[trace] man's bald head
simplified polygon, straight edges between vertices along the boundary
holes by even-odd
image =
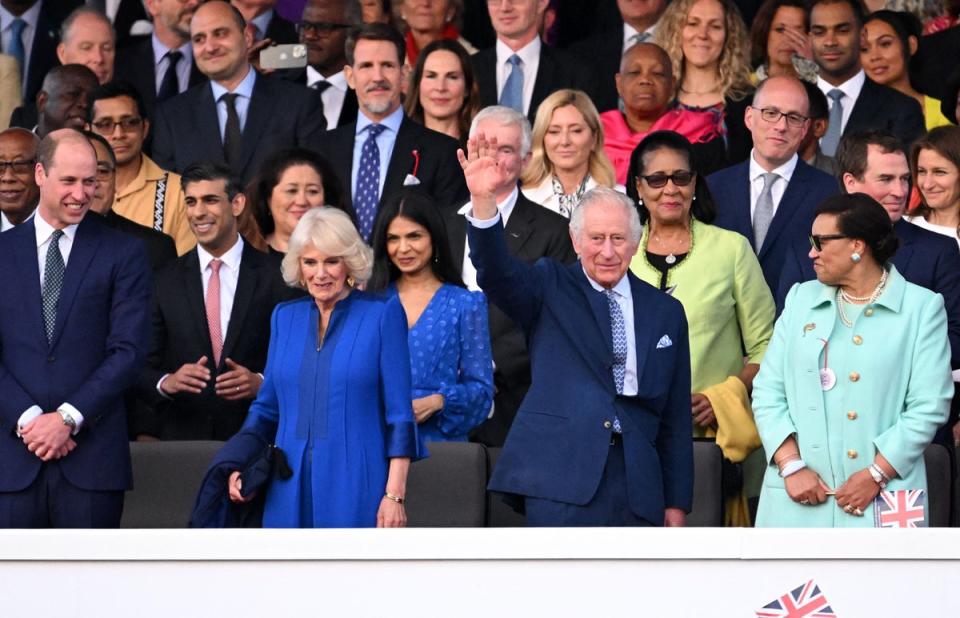
[[[35,208],[39,194],[39,190],[34,178],[34,167],[40,140],[33,132],[20,128],[12,128],[0,132],[0,165],[4,166],[0,174],[0,211],[11,224],[18,225],[28,218]]]
[[[52,68],[45,77],[41,90],[37,96],[37,104],[40,136],[44,136],[52,131],[64,128],[82,129],[86,122],[88,101],[88,95],[99,85],[96,75],[86,66],[75,64],[69,64]]]

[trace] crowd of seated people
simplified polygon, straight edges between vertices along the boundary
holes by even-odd
[[[691,440],[714,439],[723,451],[726,525],[869,526],[881,490],[926,489],[920,454],[929,443],[960,447],[960,103],[960,34],[954,1],[939,12],[858,0],[602,0],[590,11],[564,0],[126,0],[96,4],[79,0],[1,0],[0,13],[0,400],[0,527],[115,527],[131,482],[128,441],[219,440],[227,442],[205,494],[222,497],[225,511],[258,504],[266,527],[404,526],[407,470],[436,441],[472,441],[505,450],[489,485],[534,525],[682,525],[692,502]],[[244,469],[266,456],[283,458],[292,473],[244,487]],[[268,57],[277,45],[293,55],[301,65],[274,69]]]

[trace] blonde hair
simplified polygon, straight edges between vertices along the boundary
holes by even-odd
[[[750,92],[750,47],[749,34],[738,9],[731,0],[717,0],[724,9],[725,38],[722,52],[718,60],[718,66],[720,89],[723,97],[738,100],[742,99]],[[675,97],[683,81],[685,61],[682,49],[682,32],[692,5],[701,0],[673,0],[668,5],[656,28],[655,35],[655,42],[666,51],[671,60],[675,79]]]
[[[350,275],[359,284],[368,280],[372,272],[373,252],[363,241],[347,214],[336,208],[324,207],[312,209],[305,213],[296,226],[289,241],[288,252],[283,259],[281,268],[284,280],[290,287],[302,287],[301,280],[300,259],[304,251],[311,246],[328,255],[342,257]]]
[[[544,139],[555,111],[561,107],[572,106],[580,112],[586,124],[594,134],[596,143],[588,158],[588,173],[599,185],[613,187],[615,180],[614,169],[604,151],[604,131],[596,108],[589,96],[580,90],[562,89],[552,93],[539,105],[532,131],[532,151],[531,158],[521,177],[521,181],[524,186],[535,187],[553,174],[553,165],[545,152]]]

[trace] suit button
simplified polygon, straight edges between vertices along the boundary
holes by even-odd
[[[48,363],[52,363],[56,361],[56,357],[51,355],[47,357],[47,361]]]
[[[610,421],[604,421],[603,425],[604,427],[604,428],[608,429],[612,428],[612,422]]]
[[[849,379],[851,382],[855,382],[859,381],[861,375],[857,372],[851,372],[849,375]]]
[[[847,412],[847,418],[850,420],[856,420],[858,417],[857,412],[851,410]]]
[[[873,315],[874,311],[872,308],[867,308],[866,310],[865,308],[864,315],[868,317],[869,317]]]
[[[853,343],[856,345],[861,345],[863,341],[862,337],[858,335],[855,335],[852,339]]]
[[[856,459],[858,456],[858,454],[856,450],[851,449],[847,451],[847,454],[848,458],[852,459]]]

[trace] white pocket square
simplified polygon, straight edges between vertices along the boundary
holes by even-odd
[[[669,347],[673,345],[672,341],[668,335],[663,335],[658,342],[655,349],[660,349]]]
[[[411,174],[407,174],[403,182],[403,186],[415,186],[421,184],[420,180],[415,176]]]

